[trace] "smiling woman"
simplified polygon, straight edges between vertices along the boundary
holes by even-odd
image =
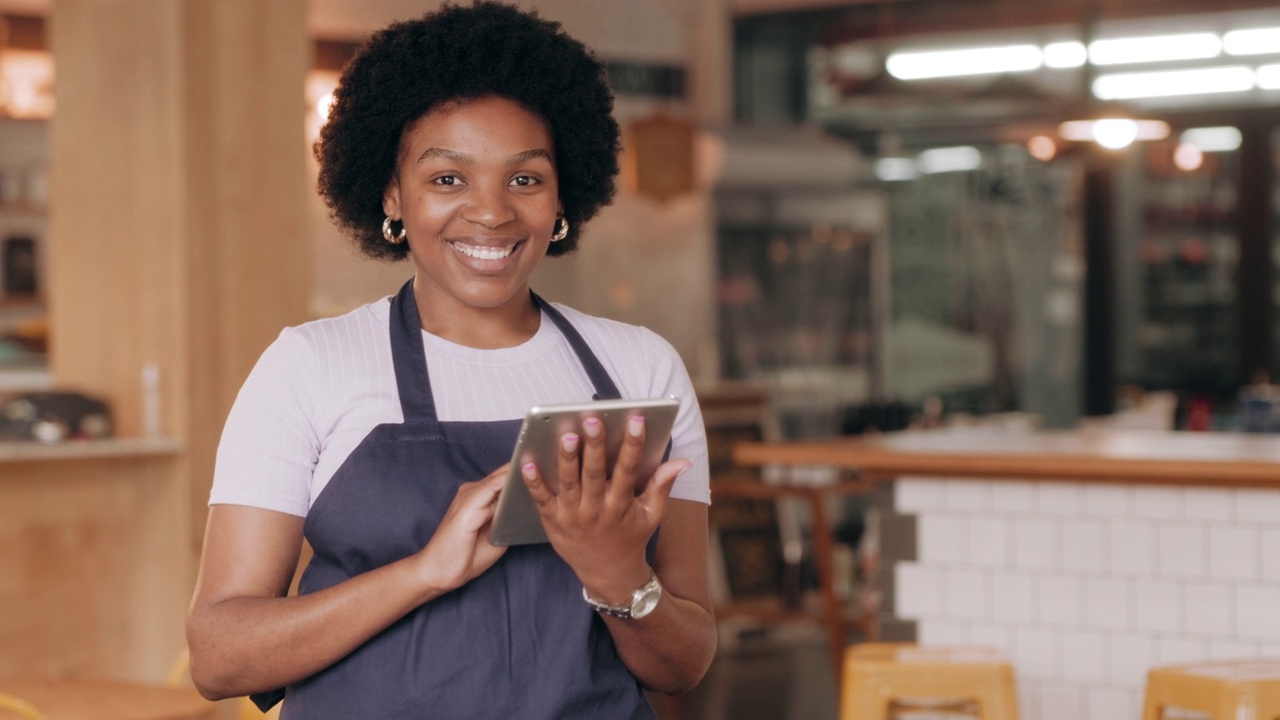
[[[555,24],[506,5],[481,1],[390,26],[372,37],[343,73],[317,147],[321,191],[339,225],[373,258],[411,260],[413,276],[398,293],[344,315],[284,330],[247,379],[227,420],[219,450],[200,574],[188,621],[192,679],[211,698],[252,694],[263,708],[284,699],[282,718],[420,717],[521,718],[654,718],[643,690],[683,693],[705,674],[716,646],[707,582],[708,465],[701,417],[687,372],[670,344],[649,331],[546,302],[530,290],[530,276],[545,257],[573,251],[582,226],[613,196],[619,142],[602,64]],[[487,542],[497,496],[523,415],[532,406],[615,398],[673,397],[681,399],[666,463],[644,478],[636,472],[645,435],[643,417],[630,423],[615,465],[607,465],[603,424],[588,419],[562,438],[555,467],[521,466],[550,542],[507,549]],[[315,551],[294,598],[286,596],[304,537]]]

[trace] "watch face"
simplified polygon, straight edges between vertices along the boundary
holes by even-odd
[[[657,586],[653,586],[645,589],[640,595],[632,604],[631,609],[632,618],[642,618],[651,613],[658,603],[661,596],[661,588]]]

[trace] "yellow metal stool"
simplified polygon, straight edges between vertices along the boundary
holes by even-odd
[[[1280,720],[1280,659],[1241,659],[1203,662],[1153,668],[1148,673],[1143,720],[1162,720],[1166,709],[1171,707],[1208,714],[1210,720]]]
[[[1002,653],[989,647],[933,647],[910,644],[864,643],[849,647],[845,654],[841,687],[840,720],[888,720],[907,710],[941,710],[966,713],[981,720],[1017,720],[1018,715],[1013,667]]]

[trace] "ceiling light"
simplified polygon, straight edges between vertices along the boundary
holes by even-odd
[[[1226,53],[1232,55],[1247,55],[1280,53],[1280,28],[1257,28],[1231,31],[1224,34],[1223,39],[1223,48]]]
[[[1043,48],[1044,66],[1051,68],[1070,68],[1083,66],[1088,56],[1084,44],[1077,41],[1050,43]]]
[[[1173,159],[1174,163],[1179,169],[1190,172],[1200,168],[1203,164],[1204,156],[1203,151],[1193,144],[1182,142],[1177,147],[1174,152]]]
[[[1264,89],[1271,90],[1280,89],[1280,64],[1274,64],[1257,67],[1256,78],[1257,87]]]
[[[890,182],[908,181],[917,178],[919,174],[915,162],[908,158],[885,158],[878,160],[874,163],[874,171],[877,178],[883,181]]]
[[[1036,70],[1043,64],[1043,52],[1036,45],[1015,45],[1011,46],[894,53],[887,58],[886,67],[890,74],[899,79],[908,80]]]
[[[975,147],[971,146],[957,146],[931,149],[921,152],[916,160],[916,164],[920,171],[928,174],[969,171],[979,168],[982,162],[981,152]]]
[[[1111,149],[1118,149],[1126,147],[1136,141],[1158,140],[1168,136],[1169,128],[1167,123],[1156,120],[1134,119],[1116,116],[1117,117],[1101,117],[1092,119],[1067,121],[1059,125],[1059,135],[1064,139],[1077,142],[1094,142]]]
[[[1252,89],[1255,84],[1255,71],[1243,66],[1219,67],[1182,70],[1124,73],[1118,73],[1099,76],[1092,84],[1093,94],[1100,99],[1109,100],[1218,93],[1240,92]]]
[[[1220,55],[1222,43],[1218,36],[1212,33],[1188,33],[1175,35],[1137,37],[1097,40],[1090,43],[1088,53],[1090,61],[1097,65],[1109,65],[1211,58]]]
[[[1057,145],[1053,139],[1044,135],[1038,135],[1029,139],[1026,146],[1029,153],[1035,158],[1042,161],[1047,162],[1053,159],[1057,153]]]
[[[1224,152],[1236,150],[1240,147],[1242,139],[1240,130],[1231,126],[1222,126],[1220,127],[1205,127],[1188,129],[1181,133],[1180,142],[1194,146],[1203,152]]]

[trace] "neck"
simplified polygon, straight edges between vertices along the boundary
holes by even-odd
[[[444,339],[457,344],[478,349],[496,349],[516,346],[526,342],[537,333],[541,322],[541,313],[527,288],[502,304],[491,307],[477,307],[424,290],[425,283],[415,282],[414,294],[422,329]]]

